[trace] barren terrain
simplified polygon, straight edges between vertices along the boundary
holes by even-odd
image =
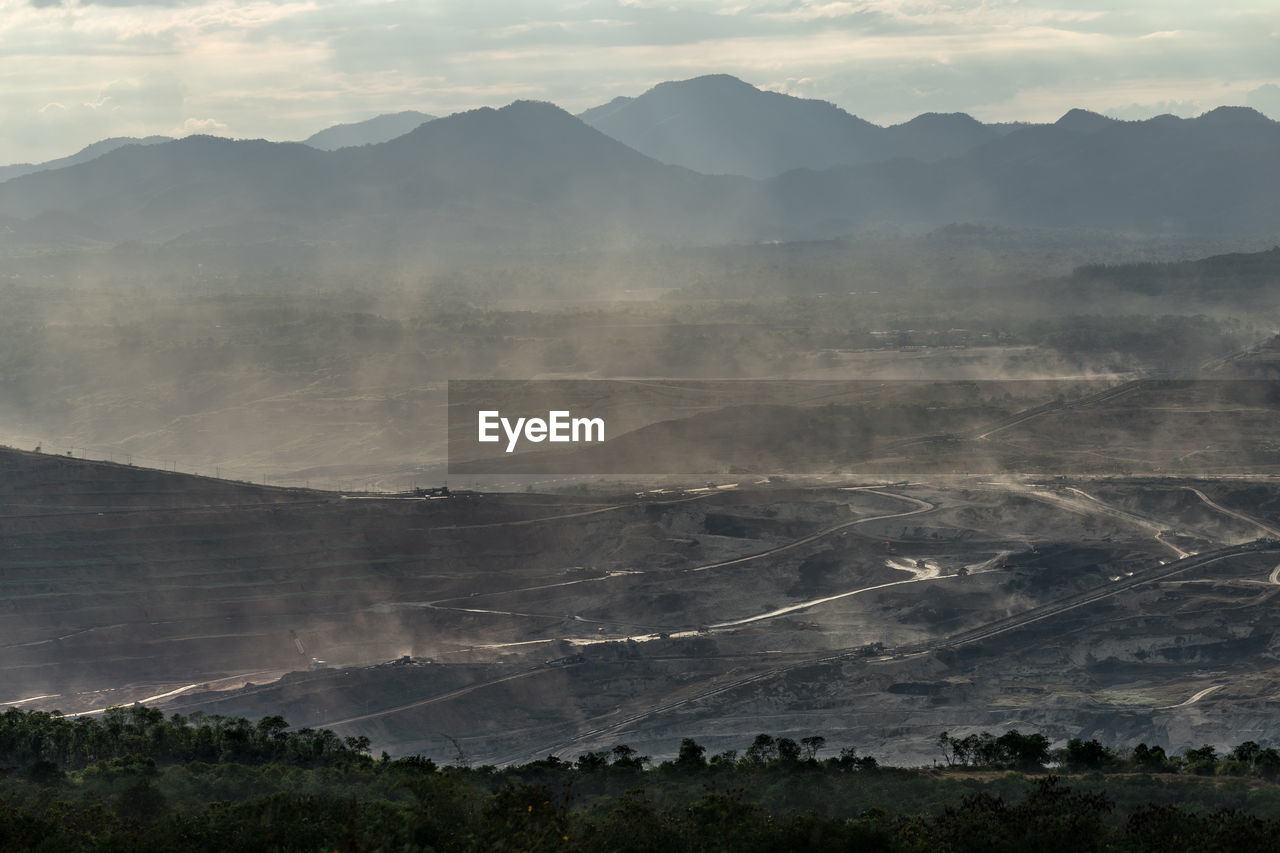
[[[80,714],[142,699],[174,711],[256,716],[281,713],[295,724],[369,736],[378,750],[489,762],[515,761],[628,743],[651,755],[669,753],[683,736],[726,749],[761,731],[800,736],[816,733],[895,760],[928,763],[936,733],[1023,726],[1058,737],[1095,736],[1116,744],[1159,741],[1172,748],[1266,737],[1277,705],[1276,595],[1280,595],[1280,488],[1267,473],[1275,400],[1248,383],[1204,385],[1134,383],[1117,391],[1001,419],[943,444],[987,442],[1005,454],[1031,443],[1058,459],[1080,458],[1084,437],[1134,410],[1133,424],[1192,417],[1213,388],[1215,413],[1236,429],[1231,462],[1262,474],[1189,479],[956,472],[945,465],[907,480],[843,477],[721,479],[705,484],[581,495],[456,492],[446,495],[340,493],[281,489],[19,451],[4,451],[2,539],[4,702]],[[1140,456],[1137,428],[1105,444]],[[1142,445],[1149,460],[1172,449],[1168,439]]]
[[[833,372],[815,388],[791,382],[746,425],[731,395],[689,394],[675,382],[635,382],[665,406],[645,403],[605,455],[685,461],[707,447],[701,475],[654,478],[501,475],[450,481],[453,492],[283,488],[104,461],[13,449],[0,450],[0,702],[81,714],[139,700],[184,713],[285,717],[294,724],[368,736],[378,751],[502,763],[627,743],[651,755],[670,754],[683,736],[726,749],[761,731],[798,737],[819,734],[897,762],[931,762],[937,734],[1017,727],[1114,743],[1161,742],[1169,749],[1271,737],[1277,692],[1275,596],[1280,593],[1280,449],[1275,440],[1280,344],[1270,335],[1226,353],[1215,337],[1186,369],[976,382],[943,369],[946,381],[894,381],[893,373],[921,360],[955,368],[969,350],[868,349],[858,358],[883,360],[884,379],[842,384]],[[324,400],[329,380],[356,389],[368,367],[351,341],[316,353],[334,368],[282,371],[273,382],[315,377],[297,399]],[[437,430],[405,442],[346,423],[341,445],[365,439],[364,456],[397,471],[412,446],[443,446]],[[233,443],[260,445],[268,435],[298,435],[297,458],[321,459],[307,424],[283,423]],[[318,314],[302,325],[309,341],[329,322]],[[792,333],[777,324],[761,326],[762,341]],[[414,404],[391,418],[407,425],[423,410]],[[199,445],[201,435],[178,424],[171,433]]]

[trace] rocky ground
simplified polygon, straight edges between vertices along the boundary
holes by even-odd
[[[172,711],[284,716],[293,723],[370,736],[379,750],[501,762],[628,743],[649,754],[667,754],[687,735],[717,750],[763,731],[798,736],[814,734],[876,754],[893,740],[898,761],[929,762],[936,733],[1017,727],[1117,743],[1160,742],[1171,747],[1274,737],[1277,576],[1280,554],[1255,541],[1279,538],[1280,487],[1256,481],[958,479],[931,483],[726,483],[694,490],[584,497],[467,493],[435,498],[350,495],[275,489],[36,454],[5,452],[5,515],[0,519],[5,607],[0,623],[5,701],[73,713],[144,699]]]

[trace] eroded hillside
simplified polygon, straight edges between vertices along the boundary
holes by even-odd
[[[627,742],[658,754],[684,735],[726,747],[755,731],[836,735],[865,749],[894,742],[905,760],[926,761],[936,732],[1023,725],[1065,737],[1087,732],[1118,742],[1160,734],[1174,747],[1264,731],[1273,706],[1280,492],[1268,483],[979,479],[891,484],[746,482],[585,498],[534,494],[368,495],[288,491],[8,450],[2,561],[8,604],[0,626],[7,701],[77,713],[144,698],[187,712],[285,716],[295,723],[369,736],[380,749],[503,761]]]

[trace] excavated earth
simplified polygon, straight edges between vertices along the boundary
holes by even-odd
[[[653,756],[672,754],[682,737],[694,737],[713,750],[739,748],[759,731],[796,737],[817,734],[888,760],[928,763],[938,732],[1016,729],[1171,747],[1277,741],[1280,488],[1268,479],[929,477],[923,483],[727,481],[690,489],[583,496],[533,494],[365,495],[281,489],[0,449],[0,702],[78,714],[140,700],[176,712],[285,716],[291,723],[369,736],[378,750],[484,762],[518,761],[627,743]]]

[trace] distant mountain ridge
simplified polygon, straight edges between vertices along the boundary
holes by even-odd
[[[660,164],[591,129],[553,104],[517,101],[501,109],[484,108],[429,122],[387,143],[326,152],[301,144],[194,136],[149,149],[126,147],[93,161],[63,169],[20,177],[0,186],[0,214],[26,219],[46,211],[69,211],[106,226],[114,240],[166,241],[179,237],[255,242],[274,238],[325,239],[380,246],[460,245],[500,242],[523,246],[606,240],[675,239],[689,232],[731,240],[734,230],[714,224],[727,192],[750,183],[742,179],[719,179]]]
[[[424,123],[433,120],[435,116],[411,110],[396,113],[379,115],[365,121],[335,125],[311,135],[303,143],[322,150],[336,150],[341,148],[383,143],[409,132]]]
[[[932,161],[959,155],[1010,130],[1008,126],[987,126],[967,115],[928,113],[902,124],[885,128],[863,120],[830,103],[762,90],[734,77],[721,74],[659,84],[636,98],[619,98],[579,114],[586,123],[656,160],[702,172],[768,178],[796,168],[823,169],[841,165],[857,165],[901,157]]]
[[[705,174],[648,157],[550,103],[519,101],[500,109],[483,108],[427,122],[387,142],[325,151],[304,144],[197,137],[149,145],[124,145],[88,162],[19,176],[0,184],[0,216],[8,217],[3,245],[20,245],[28,232],[80,242],[196,240],[259,243],[272,240],[323,241],[372,252],[563,250],[823,239],[875,227],[930,229],[956,222],[1019,226],[1112,228],[1143,233],[1273,234],[1280,229],[1280,125],[1247,108],[1221,108],[1191,120],[1166,116],[1130,123],[1074,110],[1055,124],[1005,128],[983,143],[984,126],[964,116],[923,116],[898,127],[968,129],[970,151],[927,163],[954,136],[923,134],[916,160],[904,143],[890,160],[822,169],[798,168],[769,179]],[[850,135],[893,131],[841,116],[829,104],[818,111]],[[735,82],[712,81],[754,99]]]
[[[152,145],[172,141],[172,137],[155,135],[141,138],[131,137],[120,137],[104,139],[89,145],[72,155],[37,164],[14,164],[0,167],[0,182],[23,175],[41,171],[63,168],[92,160],[125,145]]]
[[[661,83],[637,98],[615,101],[579,115],[586,123],[654,159],[709,174],[734,174],[760,178],[801,166],[821,168],[838,163],[865,162],[874,146],[875,126],[827,102],[804,100],[773,92],[764,92],[729,75],[711,75],[685,81]]]

